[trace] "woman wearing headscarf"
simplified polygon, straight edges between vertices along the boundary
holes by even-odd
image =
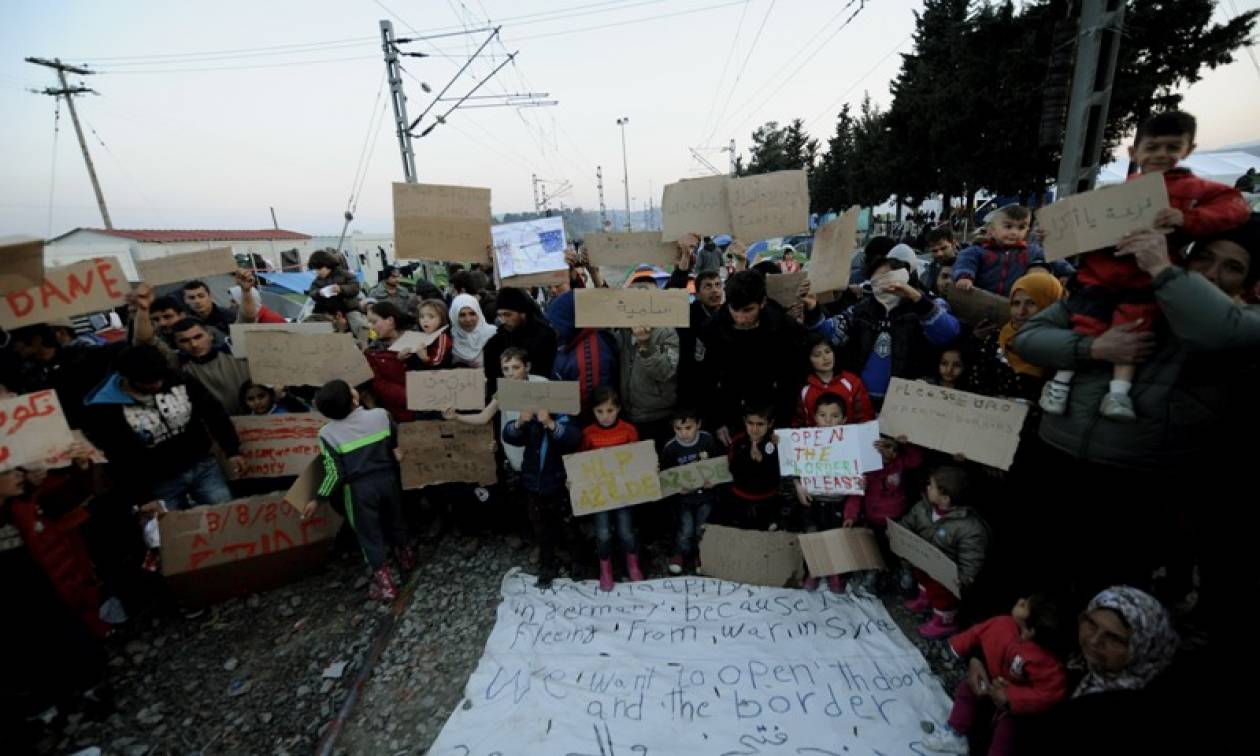
[[[1025,322],[1060,299],[1063,294],[1063,288],[1059,281],[1047,271],[1038,270],[1027,274],[1014,283],[1010,296],[1010,319],[999,331],[984,338],[977,347],[966,380],[968,389],[986,395],[1026,399],[1035,402],[1046,379],[1045,369],[1030,363],[1019,355],[1010,344]]]
[[[450,309],[453,326],[451,330],[454,362],[455,366],[483,367],[483,351],[487,343],[496,334],[497,329],[487,321],[477,298],[467,293],[458,295],[452,299]]]

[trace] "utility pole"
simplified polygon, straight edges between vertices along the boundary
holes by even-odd
[[[731,137],[727,150],[729,153],[729,175],[734,176],[735,174],[736,144],[735,139]]]
[[[616,123],[621,127],[621,132],[623,151],[623,180],[625,192],[625,201],[626,217],[624,226],[624,230],[628,232],[632,230],[630,218],[631,211],[628,178],[628,164],[626,148],[625,126],[629,121],[628,117],[617,118]]]
[[[531,174],[533,193],[535,212],[536,213],[540,212],[540,205],[538,184],[539,180],[536,174]]]
[[[596,173],[600,212],[601,226],[602,231],[607,221],[607,214],[604,195],[604,189],[602,179],[602,166],[597,166]]]
[[[645,230],[654,230],[655,226],[655,211],[653,190],[651,181],[649,181],[648,204],[648,211],[647,220],[645,226]]]
[[[1071,91],[1057,184],[1056,199],[1093,189],[1100,166],[1103,138],[1119,51],[1121,29],[1126,5],[1125,0],[1084,0],[1081,4]]]
[[[406,107],[406,98],[401,77],[401,69],[398,62],[398,51],[395,45],[393,25],[390,20],[380,20],[382,44],[396,125],[396,132],[399,142],[406,183],[416,183],[417,179],[412,141]]]
[[[67,71],[82,75],[90,75],[97,73],[87,68],[63,64],[59,59],[50,60],[39,58],[27,57],[26,62],[56,70],[61,84],[61,89],[48,88],[35,92],[57,97],[64,97],[68,107],[76,134],[78,139],[105,228],[110,231],[114,228],[108,212],[103,194],[74,105],[73,95],[86,93],[99,94],[93,90],[84,86],[69,87],[65,75]]]

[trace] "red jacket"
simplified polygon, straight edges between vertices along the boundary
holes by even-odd
[[[601,427],[598,423],[593,423],[585,428],[582,433],[582,439],[579,451],[587,451],[634,443],[640,440],[637,430],[631,423],[619,418],[615,424],[608,428]]]
[[[1183,224],[1174,236],[1183,242],[1207,237],[1240,225],[1249,219],[1250,209],[1238,191],[1226,185],[1196,177],[1188,169],[1175,168],[1164,173],[1164,180],[1171,207],[1181,211],[1184,217]],[[1110,289],[1137,289],[1151,287],[1151,278],[1138,268],[1132,257],[1116,257],[1110,248],[1084,254],[1077,276],[1079,283],[1090,286],[1098,286]],[[1142,174],[1134,174],[1130,179],[1138,178]]]
[[[923,454],[916,445],[902,445],[897,456],[880,470],[865,473],[866,482],[864,494],[848,496],[844,508],[844,519],[858,520],[861,513],[863,523],[881,530],[886,527],[887,520],[901,517],[908,510],[904,476],[904,472],[919,467],[923,461]]]
[[[1046,711],[1067,697],[1067,678],[1063,666],[1053,655],[1033,641],[1021,639],[1018,625],[1011,615],[1003,615],[974,626],[948,640],[956,655],[966,657],[978,649],[982,652],[987,672],[991,680],[1002,678],[1008,682],[1007,692],[1010,710],[1014,714],[1031,714]]]
[[[825,383],[815,374],[809,375],[805,386],[800,390],[797,414],[797,427],[810,427],[814,425],[813,416],[817,401],[824,393],[831,393],[840,396],[846,404],[845,411],[847,423],[862,423],[875,419],[875,414],[868,392],[860,377],[847,371],[840,370],[833,373],[831,381]]]
[[[376,397],[378,406],[387,410],[395,422],[405,422],[413,419],[413,415],[407,407],[406,384],[407,364],[399,358],[397,352],[382,349],[365,351],[365,356],[374,375],[371,385],[372,394]]]

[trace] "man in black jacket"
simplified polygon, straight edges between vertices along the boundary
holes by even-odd
[[[724,297],[723,285],[719,269],[701,271],[695,278],[695,297],[690,306],[690,327],[677,329],[679,341],[678,392],[679,406],[696,407],[705,387],[701,384],[702,376],[697,366],[696,353],[696,337],[701,331],[721,310]],[[679,255],[675,267],[665,288],[687,289],[690,279],[690,271],[692,254],[685,238],[678,242]]]
[[[556,359],[558,346],[556,333],[544,319],[537,304],[524,289],[507,287],[499,291],[496,303],[500,324],[497,333],[487,342],[483,352],[483,361],[487,382],[487,394],[492,397],[497,387],[497,380],[503,374],[499,358],[508,347],[518,347],[528,351],[532,373],[549,379],[553,377],[553,367]]]

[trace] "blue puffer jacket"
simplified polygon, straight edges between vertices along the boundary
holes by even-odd
[[[562,457],[576,450],[581,442],[581,431],[566,415],[555,415],[556,428],[549,432],[537,419],[526,422],[510,421],[502,428],[502,443],[514,446],[523,446],[525,451],[521,468],[521,481],[527,491],[538,494],[552,494],[565,487],[566,475]]]
[[[976,287],[1004,296],[1008,295],[1014,283],[1026,273],[1033,262],[1044,262],[1044,253],[1041,247],[1034,243],[1023,246],[1004,247],[991,239],[978,244],[974,244],[962,250],[954,263],[952,277],[955,282],[965,278],[972,279]]]
[[[590,410],[590,394],[599,385],[617,386],[618,381],[615,340],[607,331],[596,329],[577,329],[576,324],[574,291],[570,290],[556,298],[547,308],[546,316],[557,335],[558,348],[551,378],[555,380],[580,382],[582,412],[586,416]]]

